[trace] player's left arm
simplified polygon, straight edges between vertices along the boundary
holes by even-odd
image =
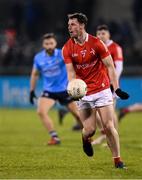
[[[107,67],[108,73],[111,83],[112,84],[116,94],[122,99],[128,99],[129,97],[129,96],[126,92],[122,91],[119,87],[118,80],[114,66],[113,61],[111,56],[110,55],[108,56],[103,59],[102,60],[106,67]]]
[[[111,83],[113,86],[114,90],[118,89],[119,87],[118,79],[117,76],[113,62],[111,55],[110,55],[106,57],[102,59],[102,60],[108,71],[109,78]]]
[[[103,42],[99,40],[97,46],[97,51],[99,54],[102,60],[102,61],[106,67],[108,71],[108,73],[110,80],[111,84],[112,84],[116,94],[122,99],[128,99],[129,97],[129,95],[125,92],[120,89],[119,86],[117,75],[115,69],[112,58],[107,48]]]

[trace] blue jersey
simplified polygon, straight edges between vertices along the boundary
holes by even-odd
[[[33,68],[39,71],[43,78],[43,90],[46,91],[46,90],[50,92],[61,92],[66,90],[68,81],[67,78],[67,74],[66,69],[62,55],[61,50],[59,49],[55,49],[53,56],[52,54],[51,56],[46,53],[45,50],[43,50],[35,55],[34,59],[34,63]]]

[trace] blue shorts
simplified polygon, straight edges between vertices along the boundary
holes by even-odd
[[[72,102],[73,102],[73,101],[72,97],[69,96],[67,92],[67,91],[60,92],[56,92],[55,94],[55,92],[43,91],[42,95],[40,96],[42,97],[49,98],[59,102],[61,105],[65,105],[65,106]]]

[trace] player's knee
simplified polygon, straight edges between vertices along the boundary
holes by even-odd
[[[107,123],[104,128],[104,131],[106,135],[109,134],[111,134],[112,130],[113,132],[114,126],[112,123]]]
[[[41,109],[37,109],[37,114],[41,117],[43,117],[45,114],[45,112]]]

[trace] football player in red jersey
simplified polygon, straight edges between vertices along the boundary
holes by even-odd
[[[99,113],[107,139],[108,144],[112,153],[116,169],[117,168],[124,168],[124,165],[120,157],[120,153],[119,136],[114,126],[113,119],[114,114],[113,101],[112,94],[110,88],[110,81],[113,86],[114,90],[118,96],[122,99],[126,99],[130,96],[120,89],[119,86],[115,70],[111,56],[107,48],[103,42],[98,38],[91,35],[86,32],[87,18],[85,14],[79,13],[76,13],[68,15],[68,28],[70,36],[71,37],[65,44],[62,51],[63,55],[66,65],[68,76],[69,81],[77,78],[81,79],[85,81],[87,85],[87,95],[77,102],[83,127],[82,133],[83,149],[85,153],[89,156],[93,156],[93,150],[90,139],[94,135],[96,128],[96,110]]]
[[[110,39],[111,38],[109,29],[107,25],[99,25],[97,28],[96,32],[96,36],[102,40],[104,42],[108,49],[112,57],[116,72],[118,80],[119,80],[123,69],[123,55],[122,48],[117,43]],[[102,135],[92,142],[92,144],[101,144],[106,137],[101,123],[100,117],[97,114],[97,124],[99,128],[101,131]],[[116,128],[118,128],[118,120],[117,115],[118,114],[114,113],[114,123]],[[116,102],[117,98],[115,94],[116,93],[113,93],[114,109],[116,106]],[[113,92],[113,89],[112,90]]]

